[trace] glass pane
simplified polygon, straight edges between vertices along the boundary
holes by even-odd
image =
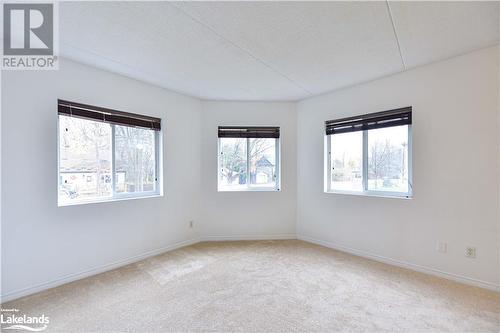
[[[368,131],[368,190],[400,192],[408,192],[408,125],[377,129]]]
[[[277,178],[276,171],[276,139],[272,138],[249,138],[250,152],[250,184],[259,187],[275,187]]]
[[[112,196],[111,167],[111,126],[105,123],[64,116],[59,116],[59,203],[66,203],[89,199],[96,199],[106,197]]]
[[[156,182],[155,139],[155,131],[147,129],[115,125],[115,172],[116,193],[129,193],[155,191]]]
[[[247,180],[247,159],[246,155],[247,147],[247,138],[220,138],[220,168],[218,185],[220,190],[234,190],[246,188]]]
[[[331,143],[331,189],[335,190],[352,191],[363,191],[362,172],[362,164],[363,134],[362,130],[357,132],[345,133],[330,135]]]

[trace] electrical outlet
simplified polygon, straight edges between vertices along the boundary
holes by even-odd
[[[472,258],[476,258],[476,247],[466,247],[466,251],[465,253],[466,257]]]
[[[189,222],[189,228],[193,228],[194,226],[194,221],[192,220],[190,221]]]
[[[438,241],[437,246],[437,251],[442,253],[446,253],[447,251],[447,244],[446,242]]]

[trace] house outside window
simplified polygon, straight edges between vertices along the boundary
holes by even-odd
[[[58,109],[58,183],[58,204],[62,206],[75,204],[160,195],[161,191],[160,174],[160,119],[77,103],[59,100]]]
[[[218,150],[218,191],[276,191],[280,190],[280,148],[279,127],[236,127],[223,126],[219,127]]]
[[[409,198],[413,195],[412,182],[412,107],[405,108],[328,121],[325,124],[325,145],[326,149],[325,166],[325,192],[336,193],[404,197]]]

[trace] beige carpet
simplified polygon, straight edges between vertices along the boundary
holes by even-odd
[[[408,332],[500,332],[500,294],[372,261],[300,241],[286,241],[264,241],[201,243],[164,254],[121,268],[5,304],[3,308],[17,308],[30,315],[45,315],[50,317],[49,332],[180,332],[197,331],[230,332],[319,332],[334,331],[357,332],[397,331]]]

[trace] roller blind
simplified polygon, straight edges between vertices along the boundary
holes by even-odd
[[[232,126],[218,126],[218,137],[221,138],[280,138],[280,127],[254,127]]]
[[[358,116],[326,121],[325,124],[326,135],[338,134],[343,133],[367,130],[403,125],[408,125],[412,124],[412,106],[368,114]]]
[[[105,122],[120,125],[145,128],[155,130],[161,130],[161,119],[137,114],[89,105],[58,99],[58,114],[68,116],[89,119],[91,120]]]

